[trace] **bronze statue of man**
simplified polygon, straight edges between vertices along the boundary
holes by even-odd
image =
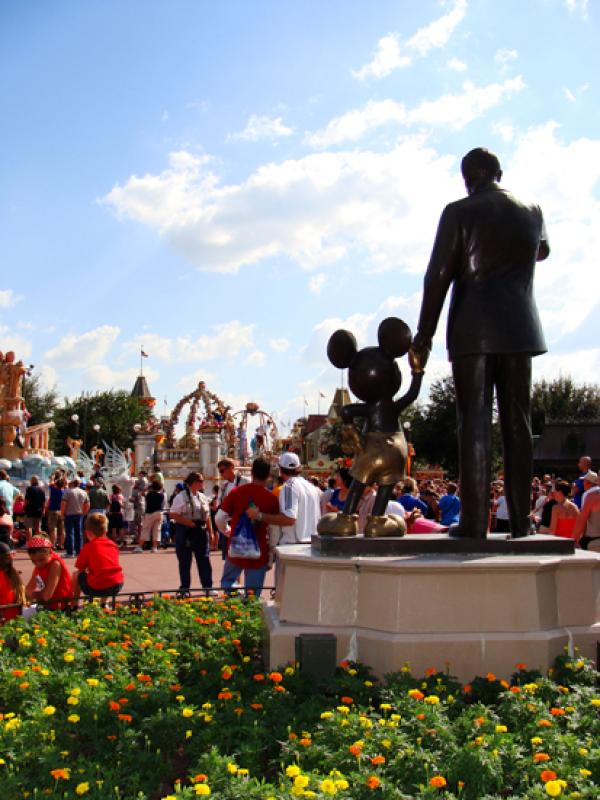
[[[424,368],[448,288],[452,285],[447,330],[447,347],[456,389],[461,497],[460,524],[450,534],[463,537],[485,538],[488,526],[491,471],[491,430],[493,397],[496,390],[504,456],[505,489],[513,538],[525,536],[530,532],[530,494],[532,473],[531,396],[531,357],[547,351],[533,295],[534,263],[546,258],[550,252],[540,207],[522,203],[498,185],[502,175],[498,157],[484,148],[475,148],[462,159],[461,168],[468,196],[446,206],[442,214],[424,282],[424,291],[417,333],[409,351],[413,369]]]

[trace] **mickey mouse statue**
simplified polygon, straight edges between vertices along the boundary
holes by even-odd
[[[355,512],[366,485],[376,482],[378,486],[372,514],[367,520],[365,537],[402,536],[406,530],[405,522],[399,515],[384,515],[395,483],[404,478],[407,455],[407,445],[399,424],[399,414],[416,399],[422,382],[423,370],[418,360],[411,358],[412,381],[408,392],[397,400],[393,399],[401,385],[401,374],[395,359],[405,355],[411,346],[412,335],[409,326],[399,318],[391,317],[382,321],[378,329],[379,347],[368,347],[358,350],[355,336],[347,330],[337,330],[329,339],[327,350],[329,360],[337,368],[349,370],[349,388],[362,402],[343,406],[341,414],[343,423],[353,430],[352,421],[356,416],[366,420],[360,440],[361,451],[356,453],[351,471],[353,479],[342,514],[330,513],[323,516],[318,525],[318,532],[323,535],[352,536],[358,533],[358,516]]]

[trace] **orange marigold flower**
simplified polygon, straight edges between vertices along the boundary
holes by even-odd
[[[446,780],[443,776],[437,775],[432,777],[429,781],[430,786],[437,788],[444,788],[447,784]]]
[[[349,665],[349,661],[345,660],[341,661],[339,666],[344,669],[346,669]]]
[[[227,669],[222,670],[222,677],[224,680],[228,680],[232,677],[233,673],[232,672],[229,668],[225,668]]]
[[[101,651],[97,649],[95,649],[90,652],[91,657],[96,658],[100,657],[101,655]]]
[[[486,718],[484,716],[480,716],[480,717],[474,719],[474,725],[478,727],[481,727],[486,722]]]
[[[526,670],[526,668],[527,668],[525,663],[520,662],[516,664],[516,669],[521,670]]]
[[[307,738],[303,738],[299,740],[299,744],[305,747],[308,747],[312,745],[312,743],[311,739]]]
[[[539,752],[534,754],[533,759],[535,763],[538,763],[550,761],[551,759],[550,755],[546,753],[542,752]]]
[[[118,719],[125,722],[132,722],[133,717],[129,714],[125,714],[121,713],[122,714],[118,714]]]
[[[552,727],[552,722],[549,720],[544,719],[540,719],[538,722],[538,726],[541,727]]]
[[[255,710],[259,710],[263,709],[263,704],[259,703],[252,703],[251,702],[250,707]]]
[[[201,773],[192,777],[191,780],[192,783],[198,783],[205,782],[208,780],[208,776],[205,774]]]
[[[232,699],[233,696],[231,692],[219,692],[217,696],[219,698],[217,699],[227,700]]]
[[[415,715],[418,720],[424,720],[425,718],[425,714],[423,713],[419,713]]]
[[[50,771],[50,775],[57,780],[61,779],[65,780],[69,780],[70,776],[70,768],[57,768]]]
[[[545,783],[552,780],[556,780],[557,774],[552,770],[544,770],[540,775],[540,779]]]
[[[129,702],[128,698],[126,698],[122,697],[124,698],[119,698],[117,702],[120,704],[118,705],[124,705],[128,703]]]
[[[408,691],[408,693],[411,698],[417,700],[421,700],[424,698],[424,694],[419,690],[417,689],[413,689]]]
[[[283,676],[278,672],[272,672],[268,675],[269,679],[275,683],[279,683],[283,680]]]
[[[562,708],[555,707],[551,708],[550,713],[554,716],[561,716],[565,714],[566,713],[564,709]]]
[[[489,682],[493,682],[497,680],[495,673],[489,672],[486,674],[486,678]]]
[[[518,686],[512,686],[510,689],[511,692],[515,694],[517,694],[521,692],[521,688]]]
[[[509,689],[510,684],[505,680],[501,680],[500,682],[502,687],[505,689]]]
[[[471,684],[465,684],[462,689],[463,693],[467,694],[471,693],[472,689],[472,688]]]
[[[376,755],[378,756],[373,757],[370,759],[372,764],[375,765],[384,764],[386,761],[385,757],[381,755]]]
[[[341,699],[341,703],[346,705],[350,705],[354,702],[352,697],[346,696],[342,696]]]
[[[152,678],[148,675],[144,674],[139,674],[138,673],[137,678],[140,682],[151,682]]]
[[[222,624],[222,625],[226,630],[230,630],[232,626],[232,623],[228,620],[224,620]]]
[[[23,677],[26,673],[26,671],[21,669],[13,669],[11,674],[15,677]]]
[[[436,674],[437,674],[437,669],[432,667],[425,669],[425,676],[430,677]]]
[[[112,741],[118,740],[116,739],[119,738],[115,735],[107,735],[107,740]]]
[[[173,691],[178,691],[182,688],[181,684],[176,683],[169,686],[169,689]]]
[[[113,711],[119,711],[120,709],[120,705],[118,702],[110,700],[108,704],[109,705],[109,709]]]
[[[255,674],[252,679],[258,682],[266,680],[264,674],[260,673],[259,674]]]
[[[277,685],[273,687],[274,691],[280,692],[284,692],[286,691],[285,687],[284,687],[280,685]]]
[[[356,744],[354,744],[349,746],[349,752],[356,757],[359,757],[362,751],[362,745]]]
[[[379,787],[381,782],[379,778],[374,775],[370,775],[365,782],[366,786],[370,789],[375,789]]]
[[[126,691],[131,691],[135,690],[136,686],[135,684],[131,683],[129,683],[124,687]]]

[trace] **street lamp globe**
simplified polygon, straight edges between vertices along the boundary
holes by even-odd
[[[79,415],[75,413],[71,415],[71,420],[76,423],[79,421]]]
[[[141,431],[142,427],[140,423],[136,423],[135,425],[134,423],[133,429],[135,433],[139,433]]]
[[[99,424],[94,424],[93,426],[93,430],[97,433],[100,431],[101,427]]]

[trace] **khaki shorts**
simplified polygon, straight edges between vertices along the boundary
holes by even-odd
[[[60,511],[49,511],[47,515],[47,523],[48,531],[51,535],[55,530],[61,538],[64,531],[64,521],[61,515]]]

